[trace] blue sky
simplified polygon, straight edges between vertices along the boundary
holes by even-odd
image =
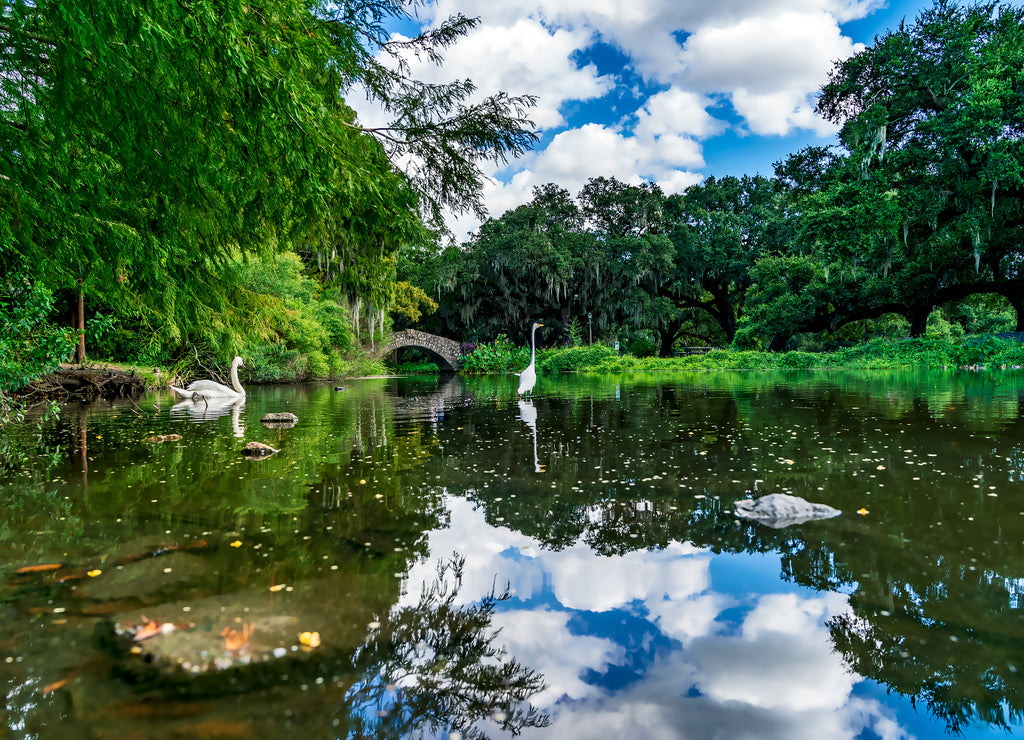
[[[443,68],[412,60],[414,74],[431,82],[470,77],[482,94],[498,91],[539,96],[533,116],[542,138],[533,152],[514,162],[487,170],[486,203],[493,217],[530,199],[534,187],[553,181],[575,194],[591,176],[614,176],[625,181],[655,181],[667,192],[679,192],[711,175],[772,174],[773,163],[805,146],[834,142],[835,127],[814,115],[815,96],[835,61],[851,55],[905,18],[911,23],[929,0],[654,0],[434,0],[420,9],[420,25],[424,30],[455,13],[480,18],[479,26],[448,52]],[[479,224],[471,216],[451,217],[450,226],[460,239]],[[366,123],[380,115],[353,102]],[[402,31],[416,31],[407,23]]]

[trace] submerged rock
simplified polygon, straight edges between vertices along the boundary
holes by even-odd
[[[809,521],[830,518],[840,515],[841,511],[827,505],[809,502],[802,498],[786,494],[776,493],[753,500],[739,500],[734,503],[735,516],[754,520],[773,528],[780,528]]]
[[[270,428],[291,428],[297,423],[298,418],[294,413],[286,412],[266,413],[260,421],[266,426]]]
[[[352,671],[352,653],[366,642],[374,617],[389,608],[389,599],[396,599],[394,579],[381,574],[365,574],[340,571],[319,575],[293,585],[252,585],[231,593],[202,598],[192,594],[186,600],[126,608],[104,620],[97,629],[98,642],[114,659],[118,673],[134,686],[173,691],[176,696],[204,697],[238,693],[292,683],[311,683]]]
[[[144,442],[157,443],[169,442],[174,441],[178,441],[182,439],[181,435],[177,434],[162,434],[149,437],[143,439]]]
[[[258,458],[267,457],[280,451],[263,443],[255,442],[249,442],[242,448],[242,454],[251,458]]]

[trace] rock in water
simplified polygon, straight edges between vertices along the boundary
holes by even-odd
[[[157,435],[145,438],[141,441],[147,442],[156,443],[170,442],[173,441],[178,441],[182,439],[181,435],[175,434],[165,434],[161,435]]]
[[[260,458],[269,456],[279,451],[279,450],[258,442],[249,442],[242,448],[242,454],[251,458]]]
[[[809,502],[799,497],[786,494],[775,493],[753,500],[737,500],[734,505],[734,512],[739,517],[751,519],[773,528],[780,528],[813,520],[826,519],[840,515],[841,511],[827,505]]]
[[[294,413],[287,412],[266,413],[260,421],[266,426],[270,428],[289,428],[294,426],[297,422],[298,418]]]

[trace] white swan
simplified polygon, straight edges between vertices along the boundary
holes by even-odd
[[[183,389],[172,386],[168,386],[174,393],[184,398],[190,398],[194,400],[214,398],[234,398],[245,397],[246,393],[238,378],[238,367],[246,367],[241,357],[236,356],[232,361],[231,370],[231,379],[232,387],[207,379],[196,380]]]
[[[531,361],[527,368],[521,373],[516,373],[520,378],[520,384],[517,392],[519,396],[529,393],[532,397],[532,391],[536,382],[535,359],[535,337],[536,329],[544,325],[536,322],[533,325],[531,335]]]

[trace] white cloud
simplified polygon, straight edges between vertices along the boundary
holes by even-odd
[[[539,96],[533,117],[540,128],[555,133],[544,147],[495,174],[499,180],[486,186],[485,203],[492,217],[529,200],[532,188],[552,181],[574,193],[592,176],[614,176],[629,183],[652,178],[667,192],[678,192],[703,179],[705,141],[736,126],[714,117],[722,101],[728,101],[739,118],[738,133],[759,136],[786,136],[801,130],[828,137],[836,128],[814,114],[814,97],[834,63],[861,48],[841,32],[840,23],[866,16],[885,0],[639,0],[436,0],[422,8],[424,25],[431,26],[456,13],[479,18],[481,24],[447,52],[443,69],[414,63],[414,74],[430,81],[472,78],[481,94],[498,91]],[[590,121],[566,121],[566,112],[574,102],[589,102],[588,110],[627,78],[630,69],[649,83],[666,88],[644,100],[642,92],[636,99],[637,109],[611,112],[611,101],[605,115]],[[617,47],[628,60],[622,75],[601,74],[593,64],[579,65],[578,59],[599,40]],[[475,218],[466,217],[449,222],[458,236],[476,226]]]
[[[858,677],[847,669],[841,656],[833,650],[822,618],[844,612],[847,608],[845,596],[831,594],[799,599],[794,593],[762,596],[756,607],[745,619],[740,637],[717,636],[692,646],[692,652],[697,662],[703,666],[700,689],[722,702],[740,702],[767,709],[807,710],[812,709],[835,710],[846,704]]]
[[[610,640],[572,633],[567,625],[572,613],[541,610],[515,610],[496,613],[492,624],[501,630],[499,640],[515,646],[511,653],[519,662],[543,673],[546,689],[531,700],[537,706],[550,706],[561,699],[579,700],[599,693],[580,678],[588,668],[622,661],[622,649]]]
[[[732,101],[737,113],[743,117],[752,133],[759,135],[772,135],[783,136],[798,128],[810,130],[821,136],[835,133],[836,129],[833,125],[819,118],[814,114],[813,105],[807,97],[787,91],[764,94],[753,94],[741,87],[733,92]]]
[[[576,51],[592,44],[592,30],[548,29],[535,19],[521,17],[508,24],[484,24],[473,30],[446,53],[443,68],[422,60],[410,60],[412,76],[430,82],[440,82],[469,78],[477,87],[477,99],[500,90],[515,95],[529,94],[537,96],[539,102],[530,114],[540,129],[564,126],[565,122],[560,109],[568,100],[584,101],[603,96],[614,87],[614,80],[607,76],[600,76],[593,65],[577,66],[570,57]]]
[[[823,83],[835,59],[847,57],[858,49],[851,40],[841,35],[834,18],[824,13],[812,14],[788,12],[777,15],[749,17],[729,26],[708,26],[699,30],[687,39],[684,49],[687,69],[681,81],[699,90],[728,92],[740,87],[759,93],[767,93],[785,89],[802,89],[809,93]]]
[[[745,18],[730,26],[707,26],[694,33],[685,44],[686,71],[681,78],[682,84],[704,92],[718,92],[730,97],[736,111],[755,134],[785,135],[798,128],[809,129],[820,135],[835,133],[832,125],[818,118],[813,111],[813,97],[825,81],[834,61],[850,56],[861,48],[840,33],[835,17],[824,13],[785,12],[777,15]]]
[[[639,138],[652,139],[667,134],[678,134],[700,139],[706,138],[722,131],[725,126],[707,111],[712,101],[704,95],[676,87],[657,93],[649,97],[637,114],[638,121],[634,131]]]
[[[691,545],[673,543],[660,552],[637,551],[614,557],[596,557],[588,547],[580,545],[546,556],[545,561],[551,572],[551,587],[560,604],[571,609],[600,612],[617,608],[635,601],[649,601],[656,607],[666,600],[682,603],[710,588],[709,562],[711,557]]]
[[[529,154],[517,163],[519,170],[507,185],[498,184],[488,191],[487,202],[494,215],[500,215],[502,209],[529,200],[532,188],[552,181],[575,195],[591,177],[604,176],[635,184],[647,178],[656,181],[668,192],[677,192],[700,181],[703,177],[692,170],[705,164],[697,139],[665,129],[655,135],[657,123],[649,117],[643,119],[645,130],[638,135],[632,135],[594,122],[558,133],[546,148]]]

